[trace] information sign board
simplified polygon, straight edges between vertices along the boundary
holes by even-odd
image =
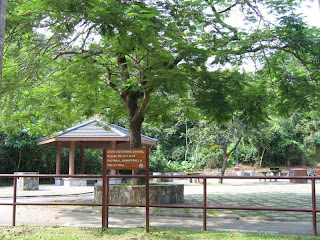
[[[147,149],[143,148],[132,148],[128,149],[106,149],[106,169],[111,170],[134,170],[139,169],[144,170],[146,169]]]

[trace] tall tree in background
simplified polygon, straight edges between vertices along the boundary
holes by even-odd
[[[241,123],[237,122],[237,120],[231,121],[222,125],[217,125],[211,122],[202,120],[199,125],[200,128],[198,129],[199,139],[203,144],[209,144],[218,146],[220,150],[223,154],[223,158],[220,172],[223,177],[228,166],[228,162],[231,155],[237,148],[242,138],[243,133],[244,129],[241,129]],[[223,183],[223,178],[219,178],[219,183]]]
[[[1,100],[1,95],[2,77],[2,71],[3,57],[4,45],[5,27],[5,17],[6,13],[7,3],[8,0],[1,0],[0,5],[0,98]]]
[[[221,170],[221,176],[224,176],[228,163],[231,154],[235,151],[241,140],[244,132],[248,132],[250,128],[254,129],[257,124],[266,120],[267,112],[267,107],[269,100],[265,93],[265,87],[260,82],[256,83],[253,77],[247,74],[234,70],[218,70],[211,73],[206,73],[206,77],[199,78],[193,81],[193,92],[196,103],[203,112],[207,119],[211,121],[204,124],[200,134],[206,139],[219,146],[223,153],[223,162]],[[223,177],[218,182],[223,183]],[[214,121],[219,124],[213,124]]]

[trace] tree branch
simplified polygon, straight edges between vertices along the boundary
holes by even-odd
[[[245,52],[241,51],[236,55],[240,55],[244,53],[244,52],[249,53],[254,53],[263,50],[267,49],[274,50],[280,50],[286,52],[290,54],[294,57],[299,61],[308,69],[307,65],[310,64],[317,67],[320,66],[320,62],[316,62],[308,61],[304,60],[301,56],[286,46],[278,46],[280,47],[274,46],[261,45],[257,47],[250,50],[251,49],[243,49],[244,51]]]
[[[218,12],[219,14],[224,13],[230,10],[234,7],[240,3],[238,2],[235,3],[227,8],[223,10]]]
[[[92,56],[99,55],[103,53],[105,51],[101,50],[97,51],[87,50],[82,50],[80,51],[66,51],[58,53],[53,59],[53,60],[57,60],[60,57],[64,55],[73,55],[88,54]]]
[[[232,39],[237,38],[237,29],[233,27],[222,21],[219,15],[220,15],[220,12],[217,11],[213,5],[210,6],[210,7],[216,18],[218,22],[219,23],[224,27],[228,29],[233,32],[234,36],[231,37]],[[207,2],[208,4],[208,0],[204,0]]]
[[[128,79],[130,78],[129,74],[127,70],[128,66],[127,65],[127,61],[125,56],[121,56],[123,55],[120,53],[118,53],[117,56],[118,67],[119,67],[121,79],[123,84],[125,84]]]
[[[175,62],[173,62],[168,65],[168,69],[171,70],[177,66],[183,59],[182,57],[178,57],[173,61]]]
[[[144,114],[144,113],[146,110],[149,103],[150,97],[150,91],[144,91],[143,94],[143,99],[141,105],[139,109],[135,115],[134,118],[141,118]]]
[[[233,152],[235,151],[240,142],[242,138],[242,134],[241,134],[237,141],[235,145],[229,152],[230,153],[227,153],[228,156]]]
[[[88,39],[92,30],[95,26],[96,25],[93,25],[90,27],[89,28],[87,31],[86,37],[85,37],[81,46],[80,49],[84,49],[86,42]]]
[[[112,76],[112,73],[109,67],[107,67],[108,76],[106,77],[107,76],[103,76],[104,80],[105,83],[109,86],[121,96],[122,93],[121,92],[115,83],[111,80]]]

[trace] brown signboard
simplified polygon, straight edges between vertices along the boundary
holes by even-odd
[[[144,170],[146,169],[147,149],[143,148],[134,148],[130,149],[106,149],[106,169],[113,170],[134,170],[139,169]]]

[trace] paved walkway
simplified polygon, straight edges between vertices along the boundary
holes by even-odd
[[[210,180],[207,189],[209,205],[248,206],[293,207],[311,207],[311,184],[291,184],[286,180],[259,182],[259,180],[243,180],[225,179],[224,185],[216,184],[217,180]],[[208,210],[207,229],[222,230],[268,232],[287,234],[293,234],[312,235],[312,217],[310,213],[292,212],[217,210]],[[17,206],[17,225],[48,225],[101,227],[101,207],[67,206]],[[93,202],[93,187],[68,187],[49,185],[40,185],[40,189],[36,191],[18,191],[18,201],[22,202],[69,201]],[[173,227],[195,229],[202,229],[202,209],[173,209],[151,208],[150,225],[158,227]],[[141,227],[145,226],[144,208],[115,208],[110,208],[110,216],[109,223],[110,227]],[[185,204],[201,204],[203,188],[202,184],[185,184]],[[0,226],[10,226],[12,219],[12,206],[0,206]],[[12,187],[1,187],[0,192],[0,202],[12,202]],[[320,205],[320,181],[316,186],[317,198],[317,205]]]

